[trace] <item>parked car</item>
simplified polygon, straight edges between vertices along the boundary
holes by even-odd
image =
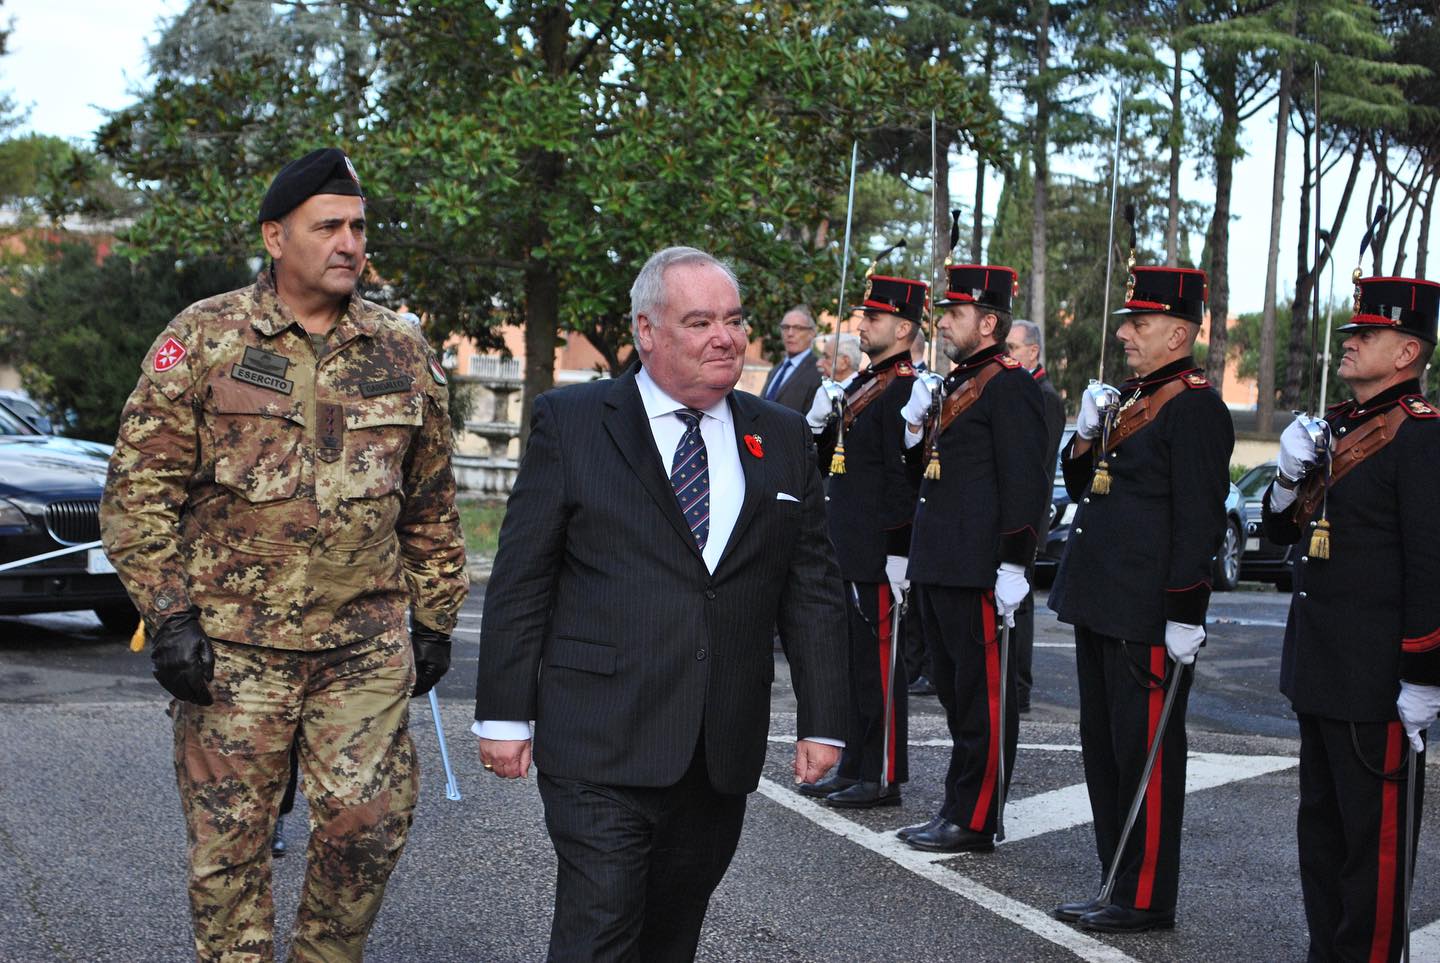
[[[1246,500],[1248,517],[1245,549],[1241,562],[1242,577],[1248,580],[1272,582],[1279,591],[1292,591],[1295,545],[1279,545],[1265,537],[1262,525],[1262,498],[1277,474],[1277,465],[1272,460],[1250,469],[1237,483]]]
[[[1247,509],[1239,487],[1231,482],[1225,504],[1227,528],[1213,563],[1212,580],[1215,591],[1235,590],[1240,580],[1242,557],[1248,523]],[[1053,582],[1078,507],[1070,498],[1064,484],[1063,474],[1058,458],[1053,477],[1052,502],[1049,514],[1049,530],[1037,555],[1036,582],[1045,587]],[[1061,442],[1061,452],[1068,447],[1074,428],[1067,428]]]
[[[52,434],[53,428],[50,420],[28,394],[10,389],[0,389],[0,403],[12,414],[43,434]]]
[[[108,463],[103,455],[78,446],[71,440],[43,434],[0,407],[0,564],[98,540],[99,532],[98,511]],[[0,615],[92,609],[107,629],[128,635],[138,625],[137,613],[102,549],[94,548],[0,572]]]

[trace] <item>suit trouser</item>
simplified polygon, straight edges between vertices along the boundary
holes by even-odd
[[[913,595],[903,617],[902,650],[907,683],[913,683],[921,676],[930,677],[931,672],[930,658],[918,606]]]
[[[1120,864],[1111,901],[1125,906],[1157,912],[1173,912],[1177,899],[1187,751],[1185,717],[1194,666],[1173,666],[1163,645],[1132,644],[1076,625],[1076,656],[1080,701],[1080,731],[1083,760],[1102,876],[1117,857]],[[1158,755],[1135,824],[1123,853],[1116,853],[1126,817],[1137,792],[1149,748],[1156,736],[1165,696],[1167,669],[1174,667],[1183,672]]]
[[[954,744],[945,780],[945,795],[940,814],[945,819],[979,833],[993,834],[1000,795],[996,792],[1002,727],[999,716],[1000,690],[1000,631],[990,590],[921,585],[916,587],[934,672],[933,679]],[[1014,659],[1009,664],[1003,746],[1007,791],[1014,767],[1019,721],[1014,695]]]
[[[211,707],[172,701],[175,767],[189,838],[189,891],[198,959],[231,963],[271,960],[274,952],[270,841],[288,775],[292,747],[297,744],[314,828],[308,840],[306,878],[291,939],[291,961],[358,960],[411,824],[419,780],[408,724],[409,696],[414,684],[413,655],[405,633],[395,633],[334,650],[299,652],[216,641]]]
[[[539,774],[538,781],[548,829],[558,860],[555,905],[548,957],[550,963],[670,963],[693,960],[710,896],[723,877],[736,850],[744,818],[746,795],[718,793],[710,784],[704,758],[702,733],[694,758],[684,776],[673,786],[656,788],[612,786]]]
[[[907,681],[899,657],[905,631],[903,615],[900,621],[900,639],[891,638],[896,624],[894,607],[898,604],[888,583],[847,582],[851,720],[837,775],[869,782],[879,782],[883,773],[887,785],[908,781]],[[885,689],[891,692],[891,706],[887,719]],[[889,753],[885,756],[888,729]]]
[[[1402,952],[1404,931],[1403,877],[1406,816],[1405,781],[1409,750],[1401,723],[1355,723],[1300,713],[1300,803],[1296,821],[1302,889],[1310,936],[1309,962],[1397,960]],[[1417,759],[1416,830],[1417,838],[1423,797],[1424,755]]]

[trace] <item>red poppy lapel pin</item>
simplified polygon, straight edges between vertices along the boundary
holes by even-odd
[[[746,434],[743,439],[746,446],[751,455],[758,459],[763,459],[764,455],[762,444],[762,437],[757,434]]]

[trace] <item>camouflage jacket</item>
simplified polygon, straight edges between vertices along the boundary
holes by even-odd
[[[195,604],[211,637],[283,649],[318,650],[344,645],[403,627],[406,607],[412,604],[417,621],[450,632],[467,591],[463,540],[455,505],[445,375],[424,342],[408,324],[375,304],[353,296],[317,359],[311,342],[263,272],[255,285],[196,303],[179,314],[159,336],[142,365],[142,374],[124,409],[101,509],[102,542],[148,624]]]

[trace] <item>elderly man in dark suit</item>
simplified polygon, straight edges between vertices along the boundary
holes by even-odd
[[[769,372],[760,396],[803,414],[808,410],[816,390],[821,382],[821,374],[817,367],[817,357],[812,349],[816,336],[816,324],[808,305],[800,304],[789,309],[782,318],[780,332],[786,357]]]
[[[529,768],[532,742],[548,828],[559,861],[550,961],[665,961],[693,959],[708,901],[737,848],[747,794],[755,789],[766,753],[775,628],[784,641],[797,701],[796,781],[816,781],[836,762],[846,720],[845,599],[824,524],[823,491],[812,436],[801,416],[733,389],[741,373],[747,338],[738,285],[727,266],[694,248],[669,248],[651,256],[632,286],[632,320],[641,368],[616,379],[563,388],[537,398],[527,451],[510,501],[486,598],[478,671],[476,714],[482,764],[502,778],[522,777]]]

